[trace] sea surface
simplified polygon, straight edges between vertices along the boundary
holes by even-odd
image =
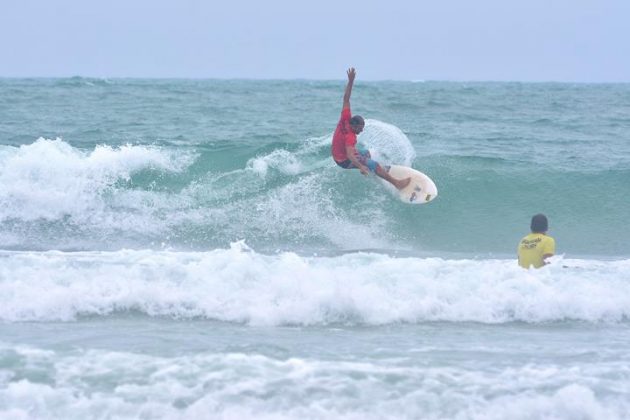
[[[359,139],[381,163],[409,165],[429,175],[439,187],[439,197],[426,205],[404,204],[382,180],[337,167],[330,157],[331,136],[339,117],[345,81],[73,79],[0,79],[0,419],[193,419],[630,419],[630,84],[403,82],[355,82],[351,110],[367,119]],[[516,264],[516,247],[535,213],[546,213],[558,248],[551,264],[539,270],[523,270]]]

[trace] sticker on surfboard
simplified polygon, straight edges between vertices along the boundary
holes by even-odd
[[[399,165],[391,165],[388,169],[389,174],[393,177],[399,179],[410,177],[411,180],[408,186],[398,191],[397,192],[401,201],[411,204],[425,204],[437,198],[438,192],[436,185],[428,176],[421,172],[412,168]]]

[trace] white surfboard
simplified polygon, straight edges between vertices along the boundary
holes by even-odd
[[[435,199],[439,193],[434,182],[425,174],[412,168],[398,165],[391,165],[388,170],[389,174],[395,178],[401,179],[409,177],[411,178],[409,185],[403,189],[397,191],[398,194],[401,200],[407,203],[414,204],[422,204],[427,203]]]

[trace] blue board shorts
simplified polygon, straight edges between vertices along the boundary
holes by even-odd
[[[378,165],[376,161],[372,160],[369,151],[361,146],[357,146],[357,151],[359,155],[358,158],[359,162],[368,167],[371,172],[375,173]],[[352,169],[356,167],[349,158],[341,162],[336,162],[338,166],[339,166],[345,169]]]

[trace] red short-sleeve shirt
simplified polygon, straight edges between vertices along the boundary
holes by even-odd
[[[350,126],[351,112],[350,108],[343,108],[342,110],[340,119],[333,136],[331,151],[333,158],[336,162],[341,162],[347,160],[348,158],[346,151],[346,146],[348,145],[352,146],[356,145],[357,139],[356,134],[352,131]]]

